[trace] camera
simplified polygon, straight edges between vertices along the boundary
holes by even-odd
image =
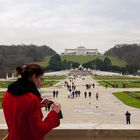
[[[47,99],[43,99],[41,102],[42,105],[46,107],[50,110],[50,108],[53,103],[53,101]],[[58,113],[58,116],[60,120],[61,118],[62,120],[63,116],[61,109]]]

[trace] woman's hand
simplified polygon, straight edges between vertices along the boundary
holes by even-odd
[[[52,110],[53,110],[58,113],[59,113],[60,109],[61,109],[61,105],[58,103],[54,102],[52,105]]]
[[[53,102],[47,99],[43,99],[41,102],[41,106],[44,107],[45,107],[52,104]]]

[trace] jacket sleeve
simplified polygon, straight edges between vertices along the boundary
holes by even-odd
[[[58,126],[59,126],[60,122],[59,117],[58,119],[58,114],[54,111],[50,111],[47,117],[42,121],[42,117],[41,106],[39,100],[34,100],[31,102],[30,111],[30,112],[28,116],[29,125],[33,135],[35,135],[36,139],[38,136],[38,138],[42,137],[54,128]]]

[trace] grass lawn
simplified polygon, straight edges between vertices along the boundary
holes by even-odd
[[[4,92],[0,92],[0,110],[2,107],[2,103],[1,105],[2,101],[2,100]]]
[[[98,58],[99,59],[104,60],[105,57],[109,57],[109,59],[111,59],[112,64],[115,65],[122,67],[124,67],[126,64],[127,63],[123,61],[118,58],[114,57],[107,56],[103,55],[84,55],[86,56],[78,55],[71,55],[73,56],[69,55],[61,55],[61,59],[64,60],[70,61],[77,62],[81,64],[86,63],[86,62],[94,60]]]
[[[8,85],[12,83],[12,81],[0,81],[0,88],[4,88],[8,87]]]
[[[44,80],[44,82],[42,86],[44,89],[44,87],[48,87],[52,86],[60,81],[56,80],[58,81],[52,80]]]
[[[51,56],[46,56],[43,61],[39,63],[40,65],[44,67],[48,66],[48,64],[50,60]]]
[[[60,81],[65,79],[67,77],[65,76],[45,76],[44,81],[44,83],[42,87],[48,87],[52,86]]]
[[[139,108],[140,108],[140,92],[132,92],[127,91],[123,92],[117,92],[112,94],[115,96],[125,104],[132,107]]]
[[[101,80],[115,80],[113,79],[117,80],[115,79],[122,80],[139,80],[140,82],[140,78],[135,77],[121,76],[94,76],[94,79]]]
[[[140,78],[133,77],[119,76],[94,76],[93,79],[97,80],[101,85],[105,87],[105,86],[109,87],[120,88],[140,88]]]
[[[67,77],[65,76],[45,76],[44,81],[43,87],[47,87],[51,86],[55,84],[61,80],[65,79]],[[7,81],[0,81],[0,88],[7,88],[9,84],[10,84],[14,81],[9,81],[5,80]]]
[[[62,80],[66,79],[66,76],[45,76],[45,79],[48,80]]]

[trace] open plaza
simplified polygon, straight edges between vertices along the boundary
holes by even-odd
[[[125,91],[139,91],[139,88],[112,88],[108,87],[108,88],[102,86],[95,80],[89,75],[85,76],[78,76],[75,78],[71,78],[73,77],[69,76],[65,79],[60,81],[52,86],[45,88],[45,87],[40,89],[43,98],[47,98],[49,99],[60,103],[62,107],[63,119],[61,119],[61,125],[55,130],[61,130],[63,131],[68,129],[73,130],[78,129],[79,130],[86,129],[89,133],[89,129],[91,130],[95,129],[96,130],[102,129],[107,130],[114,130],[112,129],[119,130],[140,130],[140,118],[139,120],[140,113],[140,109],[132,107],[126,105],[114,96],[112,93],[116,92]],[[80,91],[80,96],[74,97],[75,98],[71,97],[68,98],[68,91],[66,85],[65,87],[65,82],[69,83],[71,86],[73,82],[76,86],[76,90]],[[4,118],[2,109],[0,109],[0,128],[2,129],[6,129],[6,123]],[[131,114],[131,123],[130,125],[126,124],[126,118],[125,114],[128,110]],[[50,73],[47,75],[64,75],[64,72],[58,73]],[[45,117],[46,116],[48,112],[45,108],[41,108]],[[56,90],[58,91],[58,97],[53,97],[53,91],[57,91]],[[97,91],[99,95],[98,100],[96,99],[96,95]],[[86,84],[92,85],[91,86],[91,87],[87,89]],[[6,89],[1,88],[0,91],[5,91]],[[86,99],[85,96],[84,92],[88,92],[87,93]],[[111,73],[105,73],[103,74],[111,75]],[[89,97],[89,92],[91,92],[91,97]],[[110,133],[114,135],[114,131]],[[94,87],[92,86],[94,83]]]
[[[50,87],[46,88],[41,88],[40,90],[42,93],[42,97],[44,98],[48,98],[52,100],[60,103],[62,107],[63,117],[64,117],[61,121],[62,124],[70,123],[85,124],[94,124],[94,126],[111,125],[126,125],[125,114],[127,110],[131,113],[131,127],[133,124],[135,128],[140,126],[139,114],[140,116],[140,110],[126,105],[119,100],[113,95],[112,94],[113,92],[126,91],[139,91],[139,88],[106,88],[102,86],[90,76],[88,75],[89,76],[79,77],[72,79],[69,77],[66,79],[62,80],[56,84]],[[72,98],[68,98],[68,91],[64,84],[66,80],[71,85],[73,81],[76,86],[76,90],[80,91],[80,96]],[[2,108],[0,111],[0,125],[5,124],[5,120],[3,115]],[[59,93],[57,98],[54,98],[52,94],[53,90],[58,90]],[[91,85],[91,88],[87,89],[86,88],[86,84],[91,84],[92,86],[93,82],[95,85],[94,89]],[[47,112],[44,107],[42,110],[45,116]],[[97,101],[96,99],[96,94],[98,91],[99,97]],[[87,92],[87,98],[85,98],[84,94],[85,90]],[[88,96],[89,91],[90,93],[91,91],[91,97]],[[2,89],[0,90],[4,91],[7,89]],[[61,72],[59,74],[63,74],[65,73]],[[59,73],[54,73],[56,75]]]

